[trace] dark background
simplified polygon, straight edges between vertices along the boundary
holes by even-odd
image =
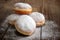
[[[14,4],[17,2],[25,2],[31,4],[33,8],[33,11],[37,11],[42,12],[42,8],[43,8],[43,12],[46,17],[46,19],[50,20],[54,20],[59,26],[60,24],[60,0],[0,0],[0,21],[1,21],[8,15],[14,13],[12,10],[13,3]]]

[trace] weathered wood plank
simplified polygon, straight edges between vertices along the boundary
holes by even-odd
[[[33,35],[29,36],[27,36],[23,35],[16,31],[15,27],[13,26],[11,26],[7,31],[7,32],[4,37],[4,40],[40,40],[40,35],[41,37],[40,32],[41,28],[40,27],[36,29],[35,33]],[[60,32],[58,30],[58,25],[56,24],[52,21],[46,21],[45,25],[42,26],[42,39],[48,40],[49,38],[49,40],[56,39],[60,39],[59,36],[60,38]],[[1,27],[1,29],[2,29],[2,28]]]

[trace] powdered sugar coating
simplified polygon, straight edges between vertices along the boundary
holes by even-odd
[[[31,5],[30,5],[27,3],[17,3],[14,5],[16,8],[23,9],[27,9],[32,8]]]
[[[14,14],[12,14],[8,16],[7,19],[7,20],[12,21],[17,20],[19,16],[20,15]]]
[[[36,24],[34,20],[29,16],[25,15],[21,15],[23,16],[20,16],[16,22],[17,27],[26,32],[30,32],[35,30],[36,28]]]
[[[38,12],[33,12],[29,15],[37,22],[39,22],[45,20],[45,18],[43,14]]]

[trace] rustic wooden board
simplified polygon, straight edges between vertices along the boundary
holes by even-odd
[[[3,33],[4,35],[3,39],[0,40],[40,40],[41,34],[40,36],[41,32],[41,27],[36,28],[36,29],[35,33],[30,36],[27,36],[23,35],[16,31],[15,27],[11,25],[7,26],[7,27],[3,26],[5,27],[0,27],[0,37],[1,39],[3,35]],[[46,21],[45,25],[42,26],[42,40],[44,39],[45,40],[59,40],[60,38],[60,32],[57,30],[59,29],[57,24],[54,23],[56,22],[50,21]],[[8,28],[7,32],[6,31],[6,27],[7,29],[8,26]],[[5,32],[6,32],[5,35],[4,33]]]

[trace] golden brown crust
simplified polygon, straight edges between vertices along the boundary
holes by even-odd
[[[15,23],[16,30],[20,33],[24,35],[32,35],[34,31],[34,30],[30,32],[26,32],[22,30],[19,28],[18,27]]]
[[[45,20],[41,21],[36,23],[37,26],[41,26],[45,24]]]
[[[22,14],[20,15],[27,14],[31,14],[32,10],[32,8],[30,9],[14,9],[14,11],[18,14]]]

